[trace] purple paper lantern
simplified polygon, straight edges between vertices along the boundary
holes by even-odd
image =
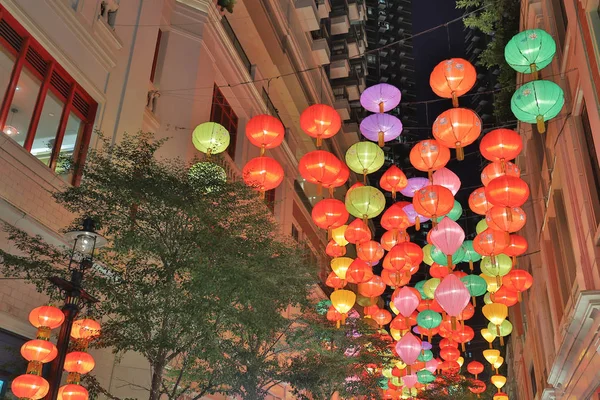
[[[419,177],[415,177],[413,178],[409,178],[407,186],[400,193],[407,197],[413,197],[415,192],[430,184],[429,180],[427,178]]]
[[[430,218],[421,215],[417,213],[415,209],[413,204],[409,204],[402,208],[408,217],[410,224],[414,225],[416,222],[416,218],[419,217],[420,222],[426,222],[430,220]]]
[[[403,128],[401,121],[394,116],[384,113],[379,114],[373,114],[363,119],[360,125],[360,131],[366,138],[372,141],[377,141],[380,147],[384,147],[384,143],[392,140],[400,136]]]
[[[368,88],[361,94],[360,101],[363,108],[375,113],[383,113],[393,109],[393,108],[397,107],[400,102],[401,97],[401,93],[399,89],[392,85],[384,83],[378,84]]]
[[[433,346],[432,344],[427,341],[422,341],[422,346],[423,350],[431,350]]]

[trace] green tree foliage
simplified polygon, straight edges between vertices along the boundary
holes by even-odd
[[[508,41],[519,31],[520,0],[456,0],[456,7],[460,9],[473,10],[479,10],[465,17],[463,21],[465,26],[479,30],[483,33],[492,37],[487,46],[480,54],[478,60],[483,67],[490,68],[498,67],[500,72],[497,78],[497,82],[501,88],[499,92],[495,93],[494,114],[497,120],[501,123],[515,118],[510,109],[510,100],[516,88],[516,72],[509,67],[504,59],[504,49]]]
[[[196,400],[207,394],[222,393],[241,396],[246,399],[263,399],[270,387],[281,382],[298,383],[298,388],[305,391],[321,390],[320,383],[334,388],[341,376],[350,376],[362,360],[342,356],[349,344],[329,348],[329,356],[314,360],[312,355],[321,355],[324,341],[318,331],[332,332],[321,315],[309,318],[314,308],[309,299],[314,289],[316,271],[296,242],[282,233],[264,203],[245,184],[226,181],[210,168],[190,168],[179,160],[159,160],[154,155],[163,143],[146,134],[125,137],[120,145],[105,143],[101,150],[91,152],[86,162],[82,184],[54,194],[57,201],[78,216],[73,227],[85,216],[93,217],[100,231],[109,239],[109,247],[99,250],[94,267],[86,272],[84,286],[99,302],[89,307],[88,314],[102,321],[103,332],[96,346],[112,348],[115,353],[134,351],[142,355],[151,366],[152,378],[147,388],[150,400],[164,398],[175,400],[185,394]],[[51,276],[68,277],[69,249],[56,248],[11,226],[6,226],[9,238],[22,255],[1,252],[0,272],[8,276],[24,277],[52,296],[57,294],[45,278]],[[306,359],[320,368],[318,377],[302,377],[297,374]],[[91,391],[115,399],[91,375],[86,382]],[[341,335],[360,348],[364,339]]]

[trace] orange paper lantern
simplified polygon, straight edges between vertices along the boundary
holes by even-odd
[[[413,206],[418,214],[431,218],[434,225],[435,225],[435,220],[438,216],[442,216],[450,212],[454,205],[454,198],[450,190],[442,186],[436,185],[429,185],[415,192],[415,196],[413,198]]]
[[[32,374],[25,374],[17,377],[11,382],[11,390],[16,397],[20,399],[31,399],[35,400],[43,398],[49,392],[49,384],[45,379],[40,376]]]
[[[371,298],[377,297],[381,295],[385,290],[386,286],[379,275],[374,275],[369,281],[358,284],[358,292],[363,296]]]
[[[407,186],[408,182],[406,175],[402,171],[401,169],[392,164],[385,172],[380,179],[380,185],[381,189],[388,191],[392,193],[392,199],[396,200],[396,193],[402,190]]]
[[[482,124],[479,117],[474,111],[464,108],[453,108],[442,113],[435,121],[433,125],[433,136],[443,145],[450,148],[455,148],[458,160],[464,160],[464,147],[474,142],[480,136]]]
[[[487,211],[494,205],[488,202],[485,193],[485,187],[480,188],[476,189],[470,194],[468,201],[469,206],[472,211],[477,214],[482,215],[486,215]]]
[[[270,115],[264,114],[260,114],[250,119],[246,125],[246,129],[245,130],[246,136],[253,145],[261,148],[261,155],[263,155],[266,149],[274,148],[280,145],[284,139],[285,129],[280,120]]]
[[[328,231],[328,237],[331,238],[331,229],[337,228],[343,226],[347,221],[349,217],[349,213],[346,209],[345,205],[342,201],[335,199],[323,199],[315,204],[311,213],[312,219],[319,228],[324,229]]]
[[[490,161],[503,163],[507,161],[515,159],[522,149],[523,145],[522,139],[518,132],[508,129],[495,129],[483,136],[480,143],[480,151],[483,157]]]
[[[316,147],[320,147],[323,139],[329,138],[337,134],[341,127],[341,117],[333,107],[323,104],[316,104],[305,109],[300,116],[300,125],[303,131],[312,137],[317,139]]]
[[[73,372],[81,374],[86,374],[90,372],[95,366],[95,361],[89,353],[77,351],[75,351],[67,354],[65,359],[64,366],[65,371],[69,372]]]
[[[318,186],[318,193],[320,194],[323,186],[330,185],[335,182],[343,168],[342,163],[336,156],[329,152],[320,150],[316,150],[306,154],[299,160],[299,171],[301,175],[305,180]]]
[[[488,186],[489,182],[498,177],[505,175],[520,177],[521,172],[518,166],[508,161],[503,164],[498,162],[491,163],[484,168],[481,174],[481,180],[484,186]]]
[[[477,74],[473,65],[467,60],[460,58],[452,58],[441,62],[435,67],[430,76],[430,85],[435,94],[444,98],[451,98],[454,107],[458,107],[458,97],[467,93],[474,85],[477,78]]]
[[[411,150],[409,156],[411,164],[418,170],[428,172],[430,182],[432,179],[432,172],[445,166],[448,162],[450,158],[450,150],[445,146],[436,140],[425,140],[416,144]]]
[[[258,191],[263,195],[267,191],[271,190],[279,186],[283,180],[284,176],[284,171],[280,164],[273,158],[262,156],[250,160],[244,167],[242,171],[242,176],[245,183],[250,187]]]

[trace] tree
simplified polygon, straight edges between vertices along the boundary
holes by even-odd
[[[487,35],[491,36],[486,48],[479,54],[478,61],[483,67],[488,68],[498,67],[500,72],[496,79],[502,90],[495,94],[494,107],[494,114],[498,121],[503,122],[514,119],[510,106],[512,95],[516,89],[516,73],[504,60],[504,49],[508,41],[519,31],[520,0],[456,0],[456,7],[462,9],[478,9],[463,19],[465,27],[477,29]]]
[[[192,170],[180,160],[159,160],[154,155],[164,142],[146,134],[125,137],[121,144],[111,145],[105,141],[101,149],[91,152],[84,167],[82,184],[54,194],[56,201],[78,216],[92,217],[109,241],[109,246],[98,253],[96,265],[86,272],[84,287],[100,301],[89,308],[89,314],[102,320],[103,330],[97,346],[112,348],[114,352],[134,351],[142,354],[151,366],[152,378],[148,390],[150,400],[179,398],[184,394],[195,399],[214,392],[240,394],[249,399],[263,399],[270,385],[293,378],[288,364],[315,348],[319,339],[305,336],[303,341],[286,340],[312,327],[285,313],[290,305],[303,312],[310,307],[309,297],[317,274],[295,241],[281,233],[264,203],[244,184],[223,180],[224,173],[210,163],[196,164]],[[5,226],[9,238],[24,256],[2,252],[1,272],[6,275],[24,277],[52,296],[57,294],[45,278],[56,275],[66,277],[70,250],[54,247],[11,226]],[[89,388],[115,399],[90,376],[87,382]]]

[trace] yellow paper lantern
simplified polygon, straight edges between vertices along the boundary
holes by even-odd
[[[490,331],[489,329],[485,328],[481,330],[481,334],[482,336],[489,344],[490,349],[492,349],[492,344],[494,340],[497,336]]]
[[[511,322],[507,320],[504,320],[499,326],[500,335],[498,335],[498,331],[497,327],[490,322],[488,325],[488,329],[490,333],[494,338],[499,337],[497,336],[503,337],[507,336],[511,334],[513,330],[513,326]]]
[[[395,314],[393,315],[398,315],[399,313],[398,309],[396,307],[393,302],[390,302],[389,305],[390,310]]]
[[[482,311],[485,317],[491,322],[495,325],[498,326],[507,318],[508,314],[508,308],[506,305],[497,303],[492,303],[483,306]]]
[[[351,310],[355,303],[356,299],[355,293],[349,290],[345,290],[341,289],[333,292],[330,296],[331,302],[334,307],[342,316],[341,322],[344,323],[348,312]]]
[[[348,166],[352,171],[358,174],[363,174],[364,180],[366,185],[366,175],[374,172],[380,169],[384,165],[385,157],[383,150],[376,144],[372,142],[365,141],[363,142],[358,142],[351,146],[346,153],[345,159]]]
[[[491,380],[492,384],[498,388],[499,391],[506,383],[507,379],[505,376],[499,375],[493,375],[491,378]]]
[[[493,277],[492,277],[482,273],[482,274],[478,275],[485,280],[487,284],[487,291],[491,293],[495,293],[499,288],[501,285],[501,281],[499,285],[497,278]]]
[[[500,356],[500,351],[495,349],[487,349],[483,351],[483,354],[486,360],[492,365],[495,363]]]
[[[342,246],[346,246],[349,242],[346,240],[345,235],[346,230],[348,227],[348,225],[343,225],[337,228],[333,229],[332,230],[332,238],[337,245]]]
[[[462,367],[464,363],[464,359],[462,356],[460,357],[455,361],[460,365],[458,366]]]
[[[230,142],[230,135],[226,128],[219,124],[214,122],[207,122],[199,125],[195,128],[192,134],[192,140],[193,144],[197,150],[208,155],[221,153],[226,150]]]
[[[493,400],[509,400],[509,396],[505,393],[500,392],[496,394],[495,394],[493,398]]]
[[[485,218],[478,222],[476,226],[476,230],[477,234],[478,234],[486,230],[488,227],[487,223]]]
[[[493,364],[493,366],[496,370],[502,366],[504,362],[504,359],[501,355]]]
[[[482,273],[488,276],[495,277],[497,281],[497,285],[499,288],[502,284],[501,281],[501,277],[507,275],[511,271],[513,263],[511,257],[504,254],[499,254],[493,257],[483,256],[480,265]]]
[[[345,280],[346,278],[346,273],[350,265],[353,261],[353,259],[348,257],[337,257],[332,259],[330,263],[332,270],[340,279]]]
[[[437,278],[431,278],[423,285],[423,289],[424,293],[429,297],[427,298],[433,299],[435,291],[439,284],[440,284],[441,280]]]
[[[348,212],[357,218],[361,218],[366,224],[368,219],[376,217],[384,210],[386,203],[385,197],[381,191],[374,187],[368,186],[364,186],[360,187],[357,187],[346,193],[345,204]]]
[[[392,328],[390,328],[390,334],[395,341],[399,341],[402,336],[402,332],[400,330]]]
[[[434,261],[431,256],[431,250],[433,246],[430,244],[428,244],[423,247],[423,262],[430,266],[434,263]]]

